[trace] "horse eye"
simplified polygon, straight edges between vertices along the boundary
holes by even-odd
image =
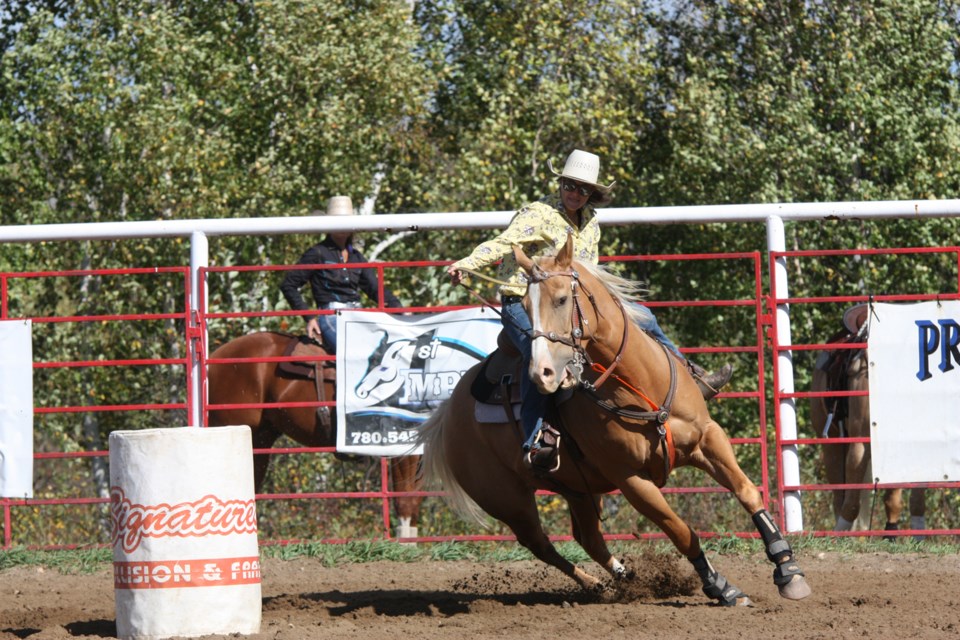
[[[568,300],[568,296],[561,296],[561,297],[557,299],[557,306],[560,307],[565,306]]]

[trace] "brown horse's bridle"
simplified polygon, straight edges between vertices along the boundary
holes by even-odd
[[[575,352],[574,366],[578,368],[580,385],[594,390],[606,381],[620,362],[627,344],[629,320],[620,300],[615,298],[624,320],[624,330],[620,346],[613,362],[595,382],[584,381],[582,377],[583,364],[594,365],[582,343],[595,339],[593,335],[585,335],[584,327],[589,324],[584,315],[578,289],[582,289],[594,310],[594,314],[598,319],[602,317],[594,295],[584,286],[577,271],[573,269],[562,271],[547,271],[535,264],[531,270],[529,284],[538,284],[552,277],[571,277],[572,304],[571,319],[571,331],[569,336],[562,336],[554,332],[544,332],[536,329],[531,332],[531,341],[541,337],[573,348]]]
[[[555,332],[531,331],[531,341],[540,337],[574,348],[574,365],[578,370],[579,387],[590,397],[593,402],[605,410],[618,416],[641,421],[653,422],[657,424],[664,463],[664,484],[669,475],[675,455],[671,436],[667,425],[677,387],[676,365],[666,346],[658,342],[667,357],[670,373],[670,382],[665,401],[657,408],[650,411],[636,411],[622,408],[600,397],[596,391],[611,375],[621,361],[627,345],[630,320],[621,300],[614,296],[614,300],[620,310],[623,320],[623,333],[620,346],[611,365],[604,370],[595,382],[586,381],[582,375],[584,362],[596,369],[583,343],[595,339],[596,329],[593,335],[587,336],[582,328],[589,323],[584,316],[578,290],[582,289],[590,303],[598,320],[603,317],[596,302],[595,296],[584,286],[577,271],[573,269],[562,271],[547,271],[535,263],[531,270],[529,284],[538,284],[552,277],[570,277],[571,281],[573,308],[571,312],[571,331],[569,336],[561,336]],[[613,376],[632,391],[637,389],[618,376]]]

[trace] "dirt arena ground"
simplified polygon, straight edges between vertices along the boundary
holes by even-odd
[[[729,609],[714,606],[700,593],[689,565],[665,556],[640,555],[627,560],[638,569],[638,578],[626,587],[598,596],[583,594],[557,572],[535,562],[486,563],[425,561],[408,563],[382,562],[325,567],[309,557],[288,561],[266,558],[263,567],[261,633],[248,637],[257,640],[327,639],[380,640],[405,638],[472,639],[526,638],[540,640],[564,638],[768,638],[772,639],[917,638],[960,638],[960,556],[878,553],[855,555],[824,553],[799,558],[815,592],[803,602],[781,600],[772,583],[771,568],[763,556],[710,556],[715,566],[753,598],[753,607]],[[112,638],[116,635],[114,597],[109,565],[92,575],[63,575],[55,570],[20,567],[0,573],[0,639]],[[237,638],[241,636],[222,635],[209,638]]]

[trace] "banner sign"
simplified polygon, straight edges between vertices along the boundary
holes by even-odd
[[[869,378],[869,405],[871,420],[872,469],[875,481],[880,483],[957,481],[960,477],[960,302],[932,302],[912,304],[873,304],[869,320],[868,354],[870,363]]]
[[[33,498],[33,441],[34,421],[32,331],[31,320],[0,321],[0,497],[13,498]]]
[[[499,316],[489,309],[479,308],[443,313],[406,316],[364,311],[340,311],[337,322],[337,451],[374,456],[409,455],[422,452],[415,449],[416,430],[451,393],[464,373],[483,359],[495,348],[501,325]]]

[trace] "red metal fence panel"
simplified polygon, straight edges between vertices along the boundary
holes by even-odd
[[[786,391],[775,375],[772,386],[777,460],[786,451],[795,451],[799,459],[800,478],[784,478],[782,465],[777,468],[777,496],[802,495],[802,529],[817,536],[919,536],[960,534],[957,523],[958,503],[956,492],[943,490],[960,488],[960,482],[878,484],[865,477],[862,481],[828,482],[822,453],[825,445],[864,444],[869,455],[869,436],[825,437],[820,425],[813,424],[810,404],[820,399],[839,399],[869,395],[867,390],[813,388],[812,380],[816,359],[826,351],[866,349],[866,343],[861,340],[842,345],[828,344],[829,337],[840,329],[844,310],[857,303],[943,301],[960,299],[960,248],[954,247],[904,248],[770,252],[769,259],[771,274],[777,262],[786,263],[790,276],[790,291],[778,291],[776,279],[771,279],[770,310],[774,321],[771,332],[772,359],[789,358],[796,377],[795,391]],[[924,520],[912,520],[895,531],[885,530],[884,495],[889,489],[924,490],[912,516],[926,515]],[[860,516],[852,531],[835,531],[833,499],[845,492],[860,492]],[[797,436],[782,434],[784,406],[797,410]],[[906,283],[915,279],[896,276],[900,269],[927,274],[911,291]],[[904,409],[903,429],[923,428],[909,420],[909,408]],[[788,340],[781,343],[784,318],[789,318]],[[815,267],[825,278],[801,277]],[[789,307],[787,316],[775,311]]]
[[[202,282],[200,314],[191,318],[189,273],[187,267],[0,274],[2,319],[31,317],[42,339],[35,339],[36,419],[45,420],[47,415],[74,416],[75,420],[58,423],[55,433],[77,428],[76,421],[97,421],[111,415],[111,429],[183,425],[193,405],[190,362],[197,357],[205,366],[212,362],[202,346],[209,341],[211,351],[217,344],[251,330],[274,329],[297,332],[302,329],[301,312],[250,307],[250,295],[240,305],[228,289],[241,279],[251,291],[263,292],[263,278],[276,284],[288,266],[207,267]],[[765,369],[763,346],[764,304],[760,253],[616,257],[608,260],[624,273],[650,281],[684,280],[684,265],[707,265],[739,282],[737,295],[721,300],[656,296],[647,302],[670,335],[674,329],[726,314],[731,332],[718,331],[714,344],[679,345],[687,356],[709,365],[735,358],[738,374],[735,384],[713,401],[721,423],[735,424],[730,438],[744,460],[767,460]],[[310,447],[282,441],[272,450],[274,483],[258,496],[264,541],[322,540],[330,542],[393,537],[391,500],[411,493],[390,491],[387,462],[379,459],[358,468],[332,461],[332,448]],[[72,548],[107,543],[109,531],[104,475],[107,454],[103,443],[82,438],[38,439],[36,498],[0,500],[3,516],[3,547]],[[149,288],[141,279],[173,276],[177,279],[160,285],[179,304],[173,309],[143,313],[127,307],[144,301],[125,298],[121,308],[78,314],[58,314],[57,304],[32,315],[22,313],[24,283],[50,287],[53,280],[128,279],[126,286]],[[679,469],[664,492],[705,536],[729,534],[751,535],[752,526],[731,495],[700,472]],[[435,490],[412,493],[426,497],[418,541],[512,539],[508,531],[477,532],[449,515]],[[57,361],[55,341],[43,340],[49,327],[73,322],[108,333],[113,344],[122,345],[124,358],[97,344],[94,356],[84,360]],[[605,500],[605,527],[611,539],[661,537],[615,494]],[[135,330],[106,332],[106,328],[135,327],[142,322],[165,322],[169,344],[147,356]],[[540,498],[545,519],[553,539],[570,539],[569,526],[557,496],[545,492]],[[45,372],[79,371],[80,378],[51,382],[55,385],[77,385],[60,405],[45,401]],[[401,272],[443,268],[440,262],[372,263],[387,284]],[[159,384],[148,389],[155,397],[143,397],[144,376],[125,373],[131,368],[165,368],[165,381],[171,385],[161,397]],[[762,491],[765,505],[776,511],[770,500],[768,465],[753,463],[747,472]],[[116,375],[105,380],[110,389],[83,390],[85,372],[115,369]],[[434,307],[428,301],[391,312],[441,311],[470,305]],[[199,337],[190,328],[200,326]]]

